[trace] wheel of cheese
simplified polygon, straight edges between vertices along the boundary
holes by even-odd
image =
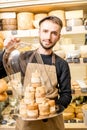
[[[80,106],[75,106],[75,113],[82,113],[82,105],[78,105]]]
[[[17,28],[17,26],[15,25],[11,25],[7,24],[9,25],[3,25],[3,30],[16,30]]]
[[[0,79],[0,94],[1,94],[7,90],[8,88],[8,86],[5,80],[4,79]]]
[[[66,19],[72,19],[83,18],[83,10],[73,10],[71,11],[66,11],[65,14]]]
[[[24,30],[33,29],[33,26],[34,14],[30,12],[22,12],[17,14],[17,19],[18,29],[20,30]]]
[[[81,119],[83,119],[83,113],[81,112],[76,114],[76,118]]]
[[[66,26],[82,26],[83,24],[83,23],[82,19],[78,18],[79,19],[68,19],[66,22]]]
[[[71,105],[69,105],[64,111],[64,113],[74,113],[74,111],[75,111],[73,106]]]
[[[34,17],[35,20],[40,20],[47,16],[49,14],[45,13],[37,13],[39,14],[35,14]]]
[[[3,25],[16,25],[17,23],[16,18],[9,18],[7,19],[3,19],[2,22]]]
[[[0,102],[3,101],[5,101],[7,98],[8,97],[6,92],[2,93],[0,93]]]
[[[59,17],[62,21],[63,22],[63,26],[66,26],[65,15],[65,11],[63,10],[52,10],[54,11],[50,11],[48,14],[50,17],[51,15]]]
[[[5,19],[12,18],[16,18],[16,12],[2,12],[4,13],[0,13],[0,19]]]
[[[44,18],[49,14],[46,13],[39,13],[34,15],[34,19],[33,24],[35,28],[39,28],[39,21]]]
[[[65,113],[64,111],[63,116],[64,120],[69,120],[74,118],[75,116],[75,114],[73,113]]]

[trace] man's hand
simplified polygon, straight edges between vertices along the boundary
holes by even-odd
[[[13,37],[9,37],[4,40],[4,45],[5,49],[10,48],[8,47],[14,46],[21,41],[19,40],[21,39]]]

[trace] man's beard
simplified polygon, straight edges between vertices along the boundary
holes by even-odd
[[[51,46],[48,47],[44,46],[40,41],[40,45],[46,50],[49,50],[53,48],[54,47],[56,43]]]

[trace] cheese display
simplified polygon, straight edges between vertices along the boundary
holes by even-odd
[[[53,100],[46,98],[46,93],[45,86],[41,84],[41,81],[39,75],[39,73],[36,69],[36,71],[32,73],[31,80],[31,86],[29,83],[26,87],[24,91],[24,98],[20,101],[19,112],[21,117],[32,118],[36,118],[42,116],[40,117],[46,116],[50,116],[48,115],[56,113],[56,107],[55,100]],[[35,81],[34,83],[36,82],[36,86],[35,83],[33,86],[32,81]],[[40,84],[37,84],[37,82],[38,80],[39,81],[38,83]],[[33,77],[33,80],[32,79]]]
[[[33,26],[34,14],[30,12],[22,12],[17,14],[17,18],[18,30],[24,30],[33,29]]]

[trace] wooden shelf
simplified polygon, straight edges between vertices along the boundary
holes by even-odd
[[[86,127],[84,123],[65,123],[65,130],[87,130],[87,125]]]
[[[65,130],[87,130],[87,125],[86,127],[84,123],[65,123]],[[1,126],[0,124],[0,130],[15,130],[15,126],[9,126],[3,125]]]
[[[1,2],[0,0],[0,12],[13,11],[19,12],[24,11],[29,11],[35,13],[44,12],[48,12],[52,10],[61,9],[68,11],[68,10],[83,9],[85,11],[87,11],[87,0],[20,0],[18,1],[16,0],[12,2],[13,1],[9,0],[11,2]],[[3,0],[5,1],[7,0]],[[16,1],[18,2],[15,2]]]
[[[30,30],[19,30],[5,31],[1,31],[3,34],[5,38],[11,35],[14,35],[16,37],[38,37],[38,29],[32,29]],[[63,27],[61,34],[64,35],[68,35],[66,34],[70,35],[68,34],[72,35],[79,34],[87,34],[87,31],[84,26],[76,26],[72,27],[72,30],[68,31],[66,29],[66,27]]]

